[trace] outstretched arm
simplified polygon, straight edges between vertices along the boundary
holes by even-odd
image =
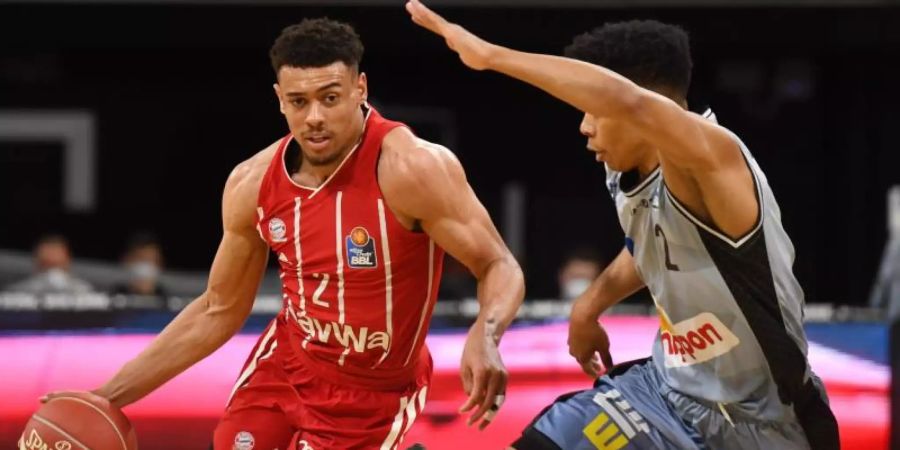
[[[672,192],[700,217],[711,220],[730,236],[741,236],[754,225],[758,217],[756,193],[751,175],[737,143],[728,131],[716,124],[688,111],[670,99],[638,85],[608,69],[569,58],[516,51],[487,42],[458,25],[449,22],[423,5],[419,0],[410,0],[405,6],[416,23],[443,37],[450,48],[457,52],[464,63],[475,70],[490,69],[524,81],[541,89],[592,116],[614,119],[629,123],[659,152],[667,183]]]
[[[406,7],[416,23],[445,38],[449,47],[457,52],[466,65],[477,70],[493,70],[534,85],[580,110],[597,117],[617,118],[634,124],[673,161],[683,168],[701,168],[715,165],[722,152],[717,150],[723,146],[736,150],[736,145],[725,130],[695,114],[685,110],[682,106],[655,92],[642,88],[621,75],[602,67],[566,57],[517,51],[487,42],[430,10],[418,0],[410,0]]]
[[[224,234],[212,266],[206,291],[192,302],[134,359],[125,364],[108,382],[94,392],[120,407],[135,402],[216,350],[241,329],[250,312],[267,261],[267,248],[255,229],[254,218],[259,179],[251,175],[248,163],[243,163],[234,170],[227,181],[223,198],[223,216]]]

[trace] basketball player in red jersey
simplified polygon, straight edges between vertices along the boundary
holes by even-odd
[[[136,401],[220,347],[239,330],[249,314],[271,248],[280,266],[285,307],[266,329],[241,372],[213,438],[215,450],[396,448],[424,405],[433,364],[424,341],[439,284],[444,249],[467,266],[478,279],[481,310],[467,337],[461,363],[462,382],[469,397],[460,411],[473,411],[468,422],[486,426],[502,403],[507,375],[496,346],[515,315],[524,295],[523,274],[469,185],[459,162],[446,148],[421,140],[402,124],[388,120],[367,104],[367,79],[358,69],[364,48],[351,26],[326,19],[314,19],[284,29],[269,53],[278,79],[274,89],[291,133],[236,167],[226,183],[223,199],[224,236],[213,263],[207,290],[180,313],[144,351],[95,392],[120,407]]]

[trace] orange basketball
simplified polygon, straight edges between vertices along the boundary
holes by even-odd
[[[19,441],[19,450],[137,450],[137,439],[130,422],[120,409],[110,404],[105,398],[86,392],[68,393],[63,396],[52,398],[33,414],[26,426]]]
[[[367,232],[364,228],[359,227],[352,229],[351,235],[351,239],[354,244],[359,245],[365,245],[369,240],[369,236]]]

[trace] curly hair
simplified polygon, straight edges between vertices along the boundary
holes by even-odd
[[[310,68],[308,67],[323,67],[336,62],[341,62],[358,71],[364,51],[364,47],[356,31],[348,24],[326,18],[303,19],[300,23],[285,27],[274,43],[269,52],[271,63],[276,76],[282,66]]]
[[[680,27],[651,20],[633,20],[624,22],[608,23],[575,37],[572,43],[564,49],[565,56],[601,66],[616,72],[645,88],[653,90],[665,89],[686,98],[690,84],[692,64],[688,34]]]

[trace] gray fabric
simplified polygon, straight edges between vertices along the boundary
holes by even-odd
[[[731,404],[748,414],[768,420],[792,422],[795,414],[789,404],[779,399],[777,386],[762,348],[726,280],[725,274],[708,249],[710,239],[741,259],[741,250],[756,239],[765,239],[764,261],[758,261],[771,274],[768,279],[751,281],[773,285],[777,299],[765,299],[777,305],[783,325],[773,320],[777,327],[783,328],[800,351],[796,351],[801,369],[805,363],[807,344],[802,325],[803,292],[793,274],[794,248],[781,223],[781,212],[763,172],[741,141],[734,136],[750,168],[756,184],[761,207],[759,227],[737,242],[693,217],[667,189],[660,169],[626,192],[621,183],[622,174],[607,168],[607,185],[616,204],[619,220],[632,249],[637,271],[651,292],[660,315],[661,328],[652,347],[653,361],[666,383],[680,392],[715,403]]]
[[[606,437],[602,444],[608,450],[656,449],[793,450],[809,449],[803,430],[797,422],[768,421],[740,414],[735,410],[731,411],[728,418],[714,405],[706,405],[669,387],[650,360],[632,366],[619,376],[601,376],[594,388],[579,392],[553,404],[532,426],[562,448],[575,450],[605,448],[591,442],[585,434],[592,432]],[[613,425],[619,430],[610,430],[589,426],[603,412],[609,416],[606,427]],[[626,433],[625,428],[631,428],[631,436]]]

